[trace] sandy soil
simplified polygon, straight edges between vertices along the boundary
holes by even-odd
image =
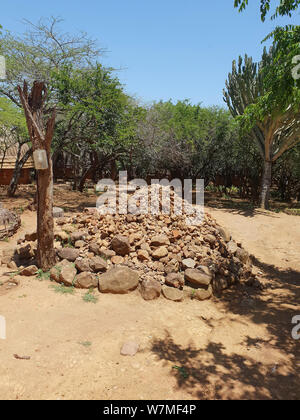
[[[228,227],[235,239],[241,242],[256,259],[257,270],[267,288],[263,291],[247,288],[237,288],[227,292],[220,298],[205,302],[186,301],[181,303],[168,302],[162,298],[154,302],[144,302],[136,292],[126,296],[100,295],[97,303],[85,303],[82,298],[84,292],[78,291],[72,296],[55,293],[49,281],[32,278],[20,278],[20,285],[9,290],[0,296],[0,314],[7,318],[7,340],[0,340],[0,399],[206,399],[210,398],[221,399],[296,399],[300,399],[299,358],[300,341],[291,339],[292,317],[300,313],[300,218],[283,214],[278,215],[256,212],[249,214],[233,211],[208,209],[220,224]],[[22,229],[8,243],[0,242],[0,249],[14,245],[18,237],[35,225],[34,214],[26,210],[22,215]],[[129,339],[140,343],[140,351],[133,357],[120,356],[120,349]],[[14,355],[29,356],[30,360],[14,359]],[[0,282],[3,277],[4,267],[0,267]]]

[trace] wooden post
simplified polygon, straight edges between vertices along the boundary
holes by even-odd
[[[48,169],[37,170],[37,236],[38,240],[37,257],[37,261],[38,267],[44,271],[47,271],[55,265],[56,260],[54,246],[54,232],[53,209],[53,177],[51,153],[51,144],[54,132],[56,112],[54,109],[46,125],[44,121],[44,105],[47,95],[47,90],[44,82],[39,82],[35,81],[33,85],[30,95],[28,95],[28,87],[26,82],[24,82],[23,90],[19,85],[18,89],[21,101],[25,114],[28,130],[32,144],[33,151],[40,150],[45,150],[47,155],[48,163]]]

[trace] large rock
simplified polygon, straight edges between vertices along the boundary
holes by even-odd
[[[91,268],[95,273],[104,272],[107,270],[107,264],[106,260],[98,256],[97,256],[90,259],[90,266]]]
[[[148,251],[141,249],[139,251],[138,249],[137,256],[140,261],[149,261],[150,258],[149,255]]]
[[[153,279],[149,278],[143,281],[141,285],[140,291],[143,298],[148,301],[149,300],[153,300],[159,298],[161,293],[161,284],[157,281]]]
[[[185,280],[195,286],[201,287],[203,286],[207,286],[211,283],[213,276],[212,272],[205,266],[201,266],[197,268],[199,269],[187,269],[185,272]]]
[[[105,293],[125,294],[131,291],[136,289],[139,283],[139,277],[138,273],[126,267],[117,266],[113,268],[106,273],[100,276],[99,281],[99,288],[100,292]]]
[[[245,265],[249,263],[249,259],[250,259],[248,252],[245,249],[241,248],[238,247],[235,254],[238,259]]]
[[[59,276],[59,282],[62,283],[67,286],[73,286],[74,284],[74,280],[77,272],[74,266],[70,264],[66,265],[64,265],[61,270]]]
[[[171,287],[177,288],[179,289],[183,287],[185,282],[184,279],[184,277],[179,273],[171,273],[169,274],[168,274],[165,280],[166,285],[170,286]]]
[[[90,260],[87,258],[80,258],[80,257],[76,259],[75,264],[76,269],[80,272],[89,272],[91,269],[90,264]]]
[[[207,300],[211,298],[213,294],[213,290],[211,285],[209,285],[207,289],[196,289],[195,291],[194,298],[200,301],[202,301]]]
[[[226,228],[220,227],[218,227],[218,230],[220,235],[226,243],[230,242],[231,238],[231,236],[229,232]]]
[[[196,263],[193,259],[190,258],[182,260],[182,265],[183,269],[194,269],[196,265]]]
[[[89,247],[89,251],[96,255],[100,255],[100,246],[97,242],[94,242],[90,243]]]
[[[111,246],[112,248],[118,255],[123,256],[128,255],[130,252],[130,243],[128,237],[120,235],[116,235],[118,236],[114,237],[111,243]]]
[[[76,231],[71,234],[71,239],[72,243],[74,243],[78,241],[83,240],[86,238],[87,234],[85,231]]]
[[[227,244],[227,248],[228,252],[232,253],[230,254],[235,254],[238,248],[237,244],[233,241],[231,241]]]
[[[63,261],[58,262],[55,266],[51,268],[50,273],[50,279],[59,283],[60,282],[59,278],[61,271],[64,266],[70,266],[70,265],[69,261],[65,260],[61,260]]]
[[[213,289],[211,285],[210,285],[206,287],[199,288],[195,288],[188,286],[185,285],[183,289],[184,296],[187,298],[191,299],[195,299],[201,301],[207,300],[211,298],[213,294]]]
[[[71,262],[74,262],[79,256],[79,251],[78,249],[70,248],[63,248],[58,251],[58,255],[61,259],[65,259]]]
[[[54,207],[53,210],[53,217],[55,218],[59,218],[64,216],[64,211],[63,209],[58,207]]]
[[[31,266],[26,267],[21,270],[20,275],[23,276],[33,276],[37,273],[38,269],[35,265],[31,265]]]
[[[83,289],[87,289],[94,288],[98,286],[98,279],[96,275],[90,272],[82,272],[76,276],[75,285],[75,287]]]
[[[162,288],[162,292],[165,298],[172,301],[176,302],[180,302],[183,301],[184,297],[183,291],[180,290],[172,287],[164,286]]]
[[[151,240],[151,246],[155,247],[159,247],[165,245],[169,245],[170,243],[169,238],[167,236],[163,235],[158,235],[160,236],[154,236]]]
[[[99,252],[99,256],[107,260],[110,259],[114,256],[116,256],[116,255],[115,251],[106,249],[100,249]]]
[[[162,246],[158,248],[152,253],[152,257],[155,259],[160,259],[166,257],[168,255],[168,251],[166,247]]]

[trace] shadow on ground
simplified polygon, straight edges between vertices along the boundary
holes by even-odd
[[[260,362],[255,361],[250,358],[234,353],[228,354],[221,343],[210,343],[203,349],[196,349],[192,343],[185,347],[175,341],[167,331],[165,338],[160,340],[154,340],[152,346],[152,352],[162,360],[174,363],[171,374],[175,376],[178,389],[183,389],[190,394],[193,398],[204,399],[295,399],[299,398],[299,380],[296,369],[288,374],[281,374]],[[247,338],[245,345],[252,343]]]
[[[176,378],[178,388],[182,388],[191,394],[192,398],[207,399],[285,399],[292,400],[300,398],[300,341],[292,339],[292,320],[295,315],[300,315],[300,273],[296,271],[282,270],[255,260],[256,265],[264,272],[267,280],[265,289],[261,290],[241,285],[226,291],[220,298],[222,305],[226,310],[230,328],[230,314],[239,315],[241,321],[264,327],[267,331],[266,338],[245,336],[239,346],[243,351],[239,354],[235,352],[230,352],[220,342],[210,341],[205,348],[197,349],[192,342],[187,347],[176,342],[167,330],[164,339],[155,339],[152,344],[152,351],[162,360],[174,363],[172,373]],[[274,351],[285,355],[287,361],[281,366],[270,365],[264,357],[252,359],[250,350],[254,351],[258,348]],[[217,325],[207,320],[207,325],[213,329]]]

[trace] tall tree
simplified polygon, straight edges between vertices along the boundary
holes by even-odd
[[[44,81],[50,91],[49,81],[53,70],[58,70],[64,66],[72,64],[73,67],[78,68],[86,67],[90,63],[95,61],[101,54],[102,50],[97,46],[97,42],[89,38],[87,34],[82,32],[74,35],[63,32],[60,27],[63,21],[54,17],[47,19],[41,19],[36,23],[24,20],[26,30],[21,36],[15,35],[7,31],[2,33],[0,40],[0,54],[6,56],[6,70],[7,76],[5,81],[0,84],[0,94],[4,95],[20,106],[20,102],[18,93],[17,86],[22,84],[24,79],[31,84],[35,81]]]
[[[238,64],[234,61],[232,71],[228,78],[224,92],[224,99],[234,117],[240,117],[243,126],[253,137],[256,141],[264,161],[264,171],[261,190],[260,204],[261,208],[268,208],[272,175],[272,165],[283,153],[292,148],[300,141],[299,83],[295,82],[292,76],[292,60],[288,61],[287,48],[294,50],[294,45],[291,39],[286,39],[287,32],[282,29],[283,38],[280,42],[278,35],[273,46],[268,53],[265,49],[262,59],[259,64],[253,62],[252,58],[245,56],[244,63],[240,56]]]
[[[56,151],[66,150],[73,158],[74,162],[78,166],[76,187],[82,190],[88,173],[100,171],[105,165],[116,166],[116,161],[125,154],[129,153],[129,149],[135,142],[135,126],[139,116],[139,109],[124,92],[118,79],[112,75],[111,70],[103,68],[100,64],[83,69],[75,69],[70,65],[57,72],[53,72],[52,85],[55,91],[54,95],[58,100],[58,108],[59,118],[57,135],[55,137],[55,147]]]
[[[54,17],[47,19],[40,19],[36,24],[25,20],[26,30],[22,35],[15,35],[7,31],[0,31],[0,55],[4,55],[6,59],[6,79],[0,82],[0,96],[7,98],[17,106],[22,107],[17,86],[22,84],[24,79],[30,84],[37,80],[45,82],[48,91],[52,92],[52,87],[50,83],[52,71],[58,71],[65,66],[70,64],[77,69],[85,67],[94,62],[101,54],[102,50],[98,47],[97,42],[89,38],[86,33],[71,34],[63,32],[61,28],[62,20]],[[30,154],[31,148],[21,160],[17,162],[11,184],[8,189],[8,195],[11,196],[15,193],[18,182],[18,175]],[[44,113],[48,115],[55,102],[55,98],[51,94],[51,103],[48,103],[50,99],[50,94],[46,99],[47,103],[44,104]],[[18,147],[22,147],[22,142],[20,142]]]

